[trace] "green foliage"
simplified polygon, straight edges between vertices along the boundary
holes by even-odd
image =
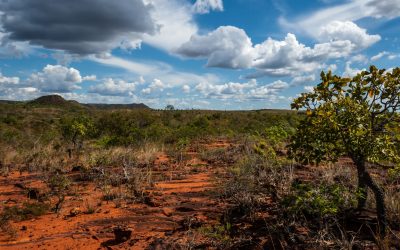
[[[263,134],[267,139],[268,143],[274,148],[276,149],[281,148],[284,144],[284,142],[288,139],[289,135],[289,133],[283,128],[279,126],[271,126],[273,127],[266,128]]]
[[[388,174],[389,174],[389,178],[393,181],[400,181],[400,165],[397,166],[393,168],[389,169]]]
[[[37,202],[33,203],[25,202],[21,207],[17,206],[7,207],[5,207],[0,217],[2,222],[3,221],[12,220],[17,221],[21,221],[26,220],[43,215],[47,213],[49,209],[49,205],[44,203]]]
[[[81,143],[84,139],[89,137],[95,133],[95,128],[93,122],[89,117],[85,116],[81,115],[83,116],[72,117],[68,117],[64,118],[61,122],[61,133],[63,137],[66,141],[72,142],[75,146],[79,143]]]
[[[348,155],[356,162],[362,161],[379,162],[383,160],[395,162],[400,162],[400,159],[397,152],[398,142],[387,130],[387,125],[393,122],[400,107],[400,67],[388,72],[371,66],[370,71],[364,71],[353,78],[342,78],[338,76],[322,72],[321,77],[322,82],[315,87],[313,93],[304,93],[292,103],[292,108],[297,109],[305,108],[307,116],[300,124],[289,148],[292,157],[299,161],[309,163],[319,163],[323,161],[336,161],[341,155]]]
[[[211,226],[204,226],[199,228],[198,231],[205,236],[213,239],[224,245],[228,245],[232,240],[230,236],[230,232],[232,227],[230,223],[225,223],[227,224],[219,224]]]
[[[169,106],[168,104],[165,108],[165,110],[170,111],[176,110],[175,109],[175,107],[174,106],[169,104]]]
[[[62,194],[66,192],[69,188],[71,184],[71,182],[69,178],[64,175],[60,174],[54,174],[49,178],[47,183],[52,192],[56,194]]]
[[[291,194],[285,197],[283,203],[286,209],[292,214],[298,215],[315,216],[319,218],[322,218],[326,216],[336,215],[340,211],[342,211],[346,208],[352,207],[356,201],[356,197],[346,188],[336,184],[315,186],[315,187],[310,184],[300,183],[294,182],[292,186]]]

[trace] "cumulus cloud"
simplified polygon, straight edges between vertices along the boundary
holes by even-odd
[[[182,87],[182,91],[185,93],[190,93],[191,88],[190,87],[189,85],[185,85]]]
[[[269,38],[264,42],[255,46],[255,53],[256,57],[253,61],[253,65],[256,69],[260,70],[259,74],[274,75],[280,76],[295,75],[301,72],[312,72],[321,67],[324,61],[349,56],[352,51],[352,47],[350,41],[334,41],[325,43],[315,44],[313,48],[306,46],[298,41],[295,35],[289,33],[282,42],[280,41]]]
[[[88,75],[90,76],[86,76],[82,78],[84,82],[85,81],[96,81],[97,80],[97,76],[95,75]]]
[[[111,78],[107,78],[103,83],[92,86],[89,88],[89,92],[92,93],[97,93],[101,95],[108,96],[132,96],[138,84],[137,82],[127,82],[123,80],[116,80]]]
[[[53,92],[64,93],[73,91],[82,88],[77,84],[81,83],[86,78],[81,76],[80,72],[77,69],[65,67],[60,65],[46,65],[41,72],[34,73],[27,79],[27,83],[30,87],[34,87],[44,92]]]
[[[255,88],[250,91],[247,98],[250,99],[256,99],[263,100],[268,99],[275,102],[278,97],[278,93],[285,89],[289,88],[289,84],[283,81],[279,80],[275,81],[275,82]]]
[[[274,102],[281,99],[279,93],[288,88],[290,85],[284,81],[278,80],[268,84],[259,84],[256,79],[251,79],[250,81],[243,83],[230,82],[222,84],[204,83],[200,83],[194,88],[199,92],[206,98],[209,99],[234,100],[235,102],[239,102],[255,100],[265,100],[269,101]]]
[[[231,82],[223,84],[215,84],[208,82],[203,82],[196,85],[195,89],[204,95],[210,98],[211,97],[223,97],[238,95],[243,95],[245,90],[253,88],[257,86],[257,81],[253,79],[246,83],[239,83]]]
[[[20,78],[18,77],[9,77],[3,76],[0,72],[0,85],[14,85],[19,84],[20,80]]]
[[[295,35],[290,33],[281,41],[270,38],[263,42],[254,46],[244,30],[230,26],[223,26],[205,35],[195,35],[177,51],[186,57],[197,58],[208,58],[207,66],[238,69],[249,68],[255,68],[258,72],[248,75],[249,79],[266,75],[279,76],[297,75],[300,73],[311,72],[322,67],[324,62],[330,59],[335,59],[347,57],[353,53],[357,46],[349,40],[340,40],[338,36],[337,39],[325,42],[315,44],[314,47],[308,47],[298,41]]]
[[[223,1],[221,0],[197,0],[193,6],[193,10],[195,13],[204,14],[209,13],[211,10],[216,11],[223,11]]]
[[[356,49],[363,49],[369,47],[373,44],[381,40],[381,37],[378,35],[368,35],[366,29],[361,28],[354,23],[350,21],[333,21],[328,24],[322,27],[319,32],[317,36],[318,40],[325,42],[334,41],[344,41],[348,40],[354,45]]]
[[[188,41],[192,35],[198,33],[198,27],[193,19],[192,7],[188,2],[180,0],[145,0],[146,3],[150,4],[153,8],[150,13],[151,16],[157,26],[157,31],[153,34],[145,34],[142,41],[154,47],[162,49],[170,53],[172,53],[184,43]]]
[[[169,86],[165,84],[165,83],[158,79],[154,79],[150,85],[142,90],[142,93],[148,95],[153,93],[157,91],[161,91],[160,92],[164,91],[165,88],[169,87]]]
[[[133,41],[141,38],[142,34],[154,34],[156,31],[156,26],[150,15],[151,6],[144,4],[142,0],[121,0],[117,1],[101,0],[80,0],[58,1],[36,0],[12,0],[12,1],[0,1],[0,9],[3,29],[9,40],[26,42],[27,40],[30,44],[42,46],[43,48],[62,50],[74,54],[84,55],[91,54],[98,54],[106,52],[122,44],[126,48]]]
[[[187,57],[196,58],[208,58],[207,66],[211,67],[232,68],[246,68],[251,65],[252,55],[251,57],[252,49],[252,43],[250,39],[247,35],[244,30],[231,26],[222,26],[206,35],[193,35],[189,41],[181,46],[177,51],[180,54]]]
[[[314,92],[314,86],[304,86],[304,90],[307,92]]]
[[[292,79],[291,84],[293,86],[300,85],[304,85],[302,84],[308,83],[308,84],[313,82],[317,79],[316,78],[314,74],[310,75],[307,75],[297,76]]]
[[[353,77],[355,76],[362,71],[364,71],[367,69],[363,68],[365,69],[352,68],[351,66],[351,62],[349,61],[350,62],[346,62],[345,69],[343,75],[345,77]]]
[[[40,92],[38,89],[31,87],[19,87],[15,86],[11,87],[7,87],[3,86],[0,83],[0,99],[11,100],[30,100],[40,96]]]

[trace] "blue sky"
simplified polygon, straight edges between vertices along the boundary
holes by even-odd
[[[283,0],[74,0],[67,1],[29,0],[2,1],[0,5],[0,99],[27,100],[43,95],[56,94],[85,103],[144,103],[154,108],[162,108],[169,104],[181,109],[236,109],[289,108],[292,98],[301,92],[310,91],[319,81],[319,75],[322,70],[331,70],[339,76],[352,76],[372,64],[388,69],[398,66],[400,61],[400,0],[317,0],[311,1]]]

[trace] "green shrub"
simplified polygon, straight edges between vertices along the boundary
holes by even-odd
[[[36,217],[46,214],[49,210],[49,205],[44,203],[37,202],[33,203],[25,202],[21,207],[19,206],[5,207],[3,212],[0,217],[2,221],[10,220],[19,221],[27,220]]]
[[[302,215],[321,218],[332,215],[335,215],[346,208],[350,208],[356,204],[357,197],[347,188],[337,184],[322,184],[318,186],[313,186],[310,184],[294,182],[292,186],[291,194],[285,197],[282,202],[284,206],[291,214],[298,215]]]

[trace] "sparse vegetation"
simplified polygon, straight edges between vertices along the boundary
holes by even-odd
[[[353,79],[345,79],[329,74],[322,74],[322,82],[313,93],[305,94],[294,101],[294,108],[310,108],[304,112],[267,110],[251,111],[219,111],[179,110],[168,106],[164,110],[130,109],[126,106],[86,106],[56,98],[56,104],[41,101],[28,103],[0,103],[0,168],[2,184],[14,192],[1,209],[0,224],[2,231],[16,239],[18,231],[13,225],[29,219],[57,214],[60,223],[82,223],[86,233],[94,228],[103,237],[121,222],[132,223],[146,231],[147,235],[125,241],[117,242],[127,248],[145,240],[149,246],[170,249],[262,249],[348,249],[374,247],[385,249],[397,247],[400,228],[399,166],[396,165],[399,153],[399,117],[392,102],[376,104],[376,100],[397,99],[399,69],[389,74],[374,68]],[[364,184],[359,181],[361,176],[369,175],[383,192],[385,216],[383,221],[380,199],[370,199]],[[26,193],[33,189],[39,196],[33,199]],[[100,244],[107,246],[118,243],[111,239]],[[370,209],[378,208],[379,223]],[[372,125],[383,122],[384,126],[374,130]],[[382,235],[382,223],[387,226],[386,235]],[[154,232],[162,232],[163,238],[156,238]],[[362,210],[355,209],[358,203]]]

